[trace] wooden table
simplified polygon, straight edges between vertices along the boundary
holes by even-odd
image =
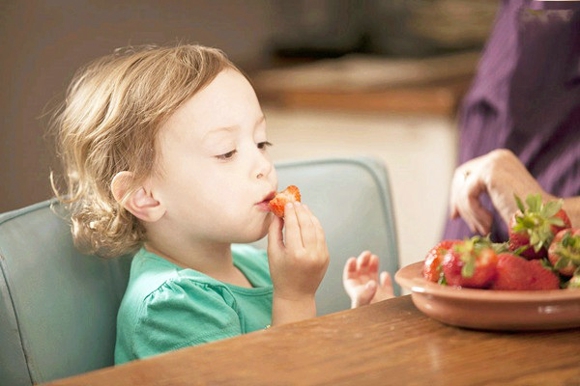
[[[475,331],[447,326],[425,316],[416,309],[408,295],[364,307],[253,333],[219,342],[184,349],[156,357],[53,382],[52,385],[431,385],[580,385],[580,329],[536,332],[506,333]]]

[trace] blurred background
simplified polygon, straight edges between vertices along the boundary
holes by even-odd
[[[77,68],[94,58],[109,53],[119,46],[184,41],[219,47],[253,78],[267,117],[274,160],[352,155],[371,155],[384,159],[390,174],[395,204],[402,265],[422,259],[428,248],[438,240],[447,211],[447,194],[456,154],[456,114],[457,106],[475,71],[478,55],[489,32],[497,6],[494,0],[94,0],[0,0],[0,118],[0,212],[16,209],[52,197],[48,176],[51,170],[60,171],[53,144],[45,132],[53,106],[62,100],[67,86]]]

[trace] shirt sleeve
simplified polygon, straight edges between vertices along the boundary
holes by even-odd
[[[226,288],[183,279],[168,281],[148,296],[142,304],[134,331],[134,336],[132,340],[132,350],[135,357],[142,358],[177,349],[236,336],[242,333],[239,317],[236,311],[237,306],[233,297]]]

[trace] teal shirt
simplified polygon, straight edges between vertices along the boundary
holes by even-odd
[[[181,348],[218,340],[266,328],[271,322],[273,288],[269,272],[266,252],[246,245],[233,245],[232,250],[234,264],[247,278],[254,288],[245,288],[221,282],[195,270],[182,268],[144,249],[140,250],[132,260],[129,282],[117,316],[117,335],[115,351],[115,363],[119,364]]]

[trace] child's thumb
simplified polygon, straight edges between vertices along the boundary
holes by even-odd
[[[360,304],[369,304],[372,299],[374,296],[377,290],[377,285],[376,281],[372,280],[368,282],[367,282],[361,294],[360,295]]]

